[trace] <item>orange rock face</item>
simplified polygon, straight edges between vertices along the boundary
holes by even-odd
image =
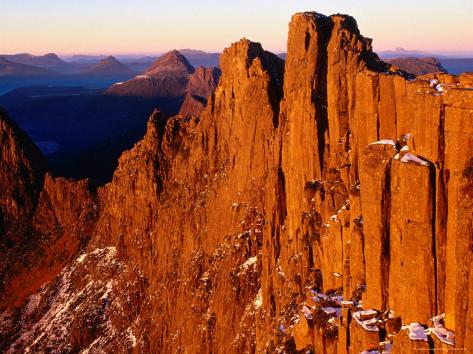
[[[112,181],[95,192],[85,183],[47,177],[31,226],[41,235],[49,234],[43,247],[64,242],[67,250],[43,284],[21,290],[21,300],[1,310],[0,349],[8,352],[60,348],[61,353],[86,349],[99,352],[187,352],[192,353],[293,352],[310,349],[328,353],[358,353],[369,350],[404,352],[441,347],[454,350],[472,345],[472,219],[473,93],[462,80],[435,78],[410,81],[371,52],[371,41],[361,36],[353,17],[338,15],[328,17],[315,13],[299,13],[291,19],[286,63],[246,38],[226,49],[221,57],[222,77],[200,118],[166,117],[157,110],[150,119],[145,137],[121,157]],[[30,271],[45,272],[42,263],[32,263]],[[2,288],[2,297],[12,294]],[[65,333],[50,330],[65,327]]]
[[[205,109],[208,98],[216,89],[221,72],[218,68],[214,68],[198,67],[194,73],[190,77],[185,98],[183,103],[180,109],[179,114],[185,117],[198,117]]]

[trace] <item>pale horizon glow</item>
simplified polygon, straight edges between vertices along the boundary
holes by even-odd
[[[261,43],[265,49],[278,53],[286,51],[288,24],[292,14],[302,11],[315,11],[328,15],[335,13],[344,13],[354,16],[362,34],[373,39],[373,46],[376,51],[389,50],[399,47],[411,50],[460,56],[473,56],[473,0],[451,0],[447,2],[436,0],[409,0],[387,1],[349,0],[313,1],[301,0],[287,1],[243,0],[227,3],[212,0],[190,1],[136,0],[132,2],[123,0],[84,0],[72,3],[64,0],[24,0],[10,1],[2,3],[2,25],[0,41],[0,54],[30,53],[40,55],[52,52],[62,56],[77,54],[92,55],[156,55],[171,49],[193,48],[211,52],[220,52],[226,47],[243,37]]]

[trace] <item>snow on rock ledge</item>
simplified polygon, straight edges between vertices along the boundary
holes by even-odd
[[[413,163],[424,166],[429,166],[428,162],[425,161],[414,155],[410,153],[406,153],[400,160],[401,162],[408,163]]]
[[[428,332],[423,326],[418,323],[410,323],[409,325],[405,326],[402,327],[403,330],[408,330],[409,332],[409,338],[412,340],[418,340],[427,342],[428,340],[427,336]]]

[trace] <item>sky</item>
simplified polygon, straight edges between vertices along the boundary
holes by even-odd
[[[77,54],[159,54],[171,49],[189,48],[217,52],[243,37],[262,43],[264,48],[276,52],[284,52],[286,47],[288,23],[292,14],[302,11],[315,11],[326,14],[341,13],[350,14],[356,18],[362,34],[373,39],[373,46],[376,51],[387,50],[401,47],[410,50],[453,54],[459,56],[473,56],[473,0],[324,0],[234,0],[230,1],[200,0],[33,0],[0,0],[0,54],[24,53],[41,54],[52,52],[64,55]]]

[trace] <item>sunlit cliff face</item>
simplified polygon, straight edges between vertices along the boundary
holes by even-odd
[[[5,149],[0,170],[5,185],[28,184],[32,177],[45,178],[44,186],[13,192],[6,188],[2,208],[25,206],[27,218],[19,219],[23,228],[6,228],[1,237],[16,235],[14,244],[3,248],[0,330],[0,349],[10,353],[56,350],[60,352],[180,352],[199,353],[288,352],[306,351],[348,353],[458,349],[473,347],[471,328],[473,301],[471,264],[473,209],[472,177],[473,129],[471,114],[473,107],[472,75],[437,74],[415,78],[381,61],[371,50],[371,41],[360,34],[355,19],[342,15],[326,16],[312,12],[293,15],[289,29],[287,58],[285,62],[259,45],[244,38],[224,51],[220,63],[222,76],[200,117],[167,117],[157,109],[150,118],[144,138],[121,156],[111,182],[95,190],[85,181],[70,181],[45,175],[41,167],[29,167],[30,174],[8,174],[12,166],[29,166],[37,156],[25,154],[18,158],[21,148]],[[48,274],[48,279],[25,290],[23,286],[35,273]],[[3,136],[10,146],[19,146],[16,127]],[[18,221],[13,213],[9,227]]]

